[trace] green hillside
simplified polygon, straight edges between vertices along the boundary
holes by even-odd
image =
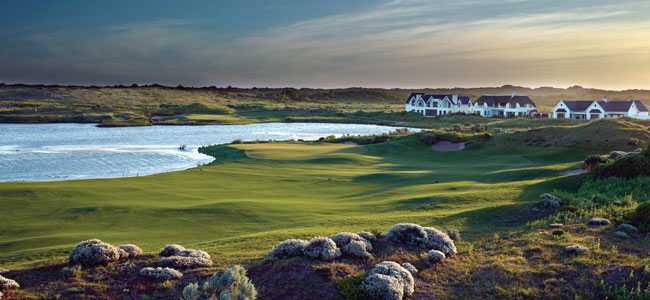
[[[339,230],[374,229],[380,230],[399,222],[460,226],[472,236],[497,230],[514,229],[507,215],[514,209],[537,198],[540,193],[553,189],[552,180],[561,176],[562,171],[573,167],[590,154],[590,150],[569,145],[530,146],[518,141],[518,134],[506,134],[485,142],[477,142],[462,152],[436,153],[412,136],[381,144],[362,146],[334,144],[292,144],[274,143],[215,146],[208,151],[218,159],[214,164],[186,171],[135,178],[37,183],[0,183],[0,201],[4,209],[13,213],[4,216],[4,228],[0,233],[0,265],[9,266],[64,256],[71,245],[82,239],[99,238],[115,243],[136,242],[151,251],[169,242],[195,244],[215,254],[224,263],[259,257],[279,240],[290,237],[332,233]],[[561,127],[546,128],[541,132],[596,130],[607,120],[583,128]],[[611,122],[613,126],[630,129],[626,122]],[[601,149],[626,147],[622,140],[619,145],[606,145]],[[647,131],[637,129],[637,133],[647,135]]]

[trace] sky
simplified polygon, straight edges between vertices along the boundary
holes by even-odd
[[[113,0],[109,1],[89,0],[4,0],[0,12],[0,83],[105,84],[157,83],[169,85],[201,86],[342,87],[358,86],[394,88],[499,86],[504,84],[565,87],[573,85],[612,89],[650,88],[650,1],[558,0],[341,0]]]

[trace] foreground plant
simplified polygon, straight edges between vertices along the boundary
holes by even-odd
[[[198,300],[202,299],[215,300],[255,300],[257,296],[257,292],[255,287],[247,276],[246,271],[243,267],[238,265],[230,268],[227,271],[220,275],[216,273],[212,276],[201,286],[196,283],[191,283],[184,288],[182,292],[182,300]]]

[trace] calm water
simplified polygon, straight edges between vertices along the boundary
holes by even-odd
[[[42,181],[139,176],[185,169],[212,161],[212,158],[198,153],[197,148],[202,145],[221,144],[228,143],[236,139],[247,140],[279,140],[296,139],[313,140],[330,135],[359,135],[383,133],[395,129],[391,127],[368,125],[332,124],[310,123],[271,123],[269,124],[196,126],[164,126],[113,128],[99,128],[92,124],[0,124],[0,181]],[[188,145],[185,151],[178,150],[180,145]]]

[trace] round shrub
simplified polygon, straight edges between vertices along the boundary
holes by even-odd
[[[397,263],[392,261],[385,261],[376,265],[369,271],[368,276],[375,274],[380,274],[389,276],[395,278],[399,282],[402,287],[403,295],[409,297],[413,295],[414,291],[414,286],[415,282],[410,272],[401,266]]]
[[[404,296],[404,290],[403,286],[397,278],[382,274],[372,274],[366,277],[365,277],[361,284],[360,288],[364,294],[370,297],[370,299],[385,300],[402,300]]]
[[[191,257],[198,258],[203,258],[209,260],[211,260],[211,256],[206,252],[201,250],[190,249],[186,249],[174,255],[175,256]]]
[[[0,276],[0,291],[3,291],[12,289],[16,289],[20,288],[20,285],[14,280],[6,278],[1,275]]]
[[[372,257],[372,254],[370,253],[371,247],[369,250],[368,248],[368,244],[362,241],[354,240],[353,240],[341,248],[341,252],[344,254],[356,257],[365,258]]]
[[[183,246],[175,244],[170,244],[168,245],[167,245],[161,250],[160,255],[162,257],[167,257],[176,255],[181,252],[187,250]]]
[[[162,268],[158,267],[158,268],[147,267],[140,270],[139,275],[145,278],[157,281],[161,281],[176,280],[181,279],[183,275],[182,273],[174,269],[170,268]]]
[[[402,263],[402,267],[403,267],[413,275],[417,274],[419,272],[418,270],[413,264],[406,262],[407,263]]]
[[[373,248],[372,243],[359,235],[359,234],[347,232],[343,232],[332,236],[332,240],[336,243],[337,247],[341,250],[343,254],[349,255],[357,257],[364,257],[362,258],[373,256],[369,253]]]
[[[327,261],[331,261],[340,256],[341,256],[341,252],[338,248],[336,244],[332,239],[325,237],[317,237],[310,240],[308,244],[303,251],[306,256],[311,258],[316,259]]]
[[[397,224],[389,229],[386,238],[395,243],[400,244],[411,246],[419,247],[421,242],[426,238],[427,234],[422,226],[415,224]]]
[[[124,252],[120,255],[123,257],[130,258],[134,258],[142,255],[143,253],[142,249],[137,246],[138,245],[130,244],[124,244],[126,245],[121,245],[117,247]]]
[[[204,289],[208,295],[219,295],[218,299],[225,300],[255,300],[257,296],[256,288],[247,276],[246,271],[243,267],[237,265],[230,268],[220,275],[216,274],[216,273],[208,279],[204,285]]]
[[[304,240],[296,239],[290,239],[281,242],[275,245],[267,255],[267,258],[274,260],[279,259],[302,256],[303,255],[303,251],[309,242]]]
[[[427,234],[427,236],[424,242],[424,247],[427,249],[434,249],[442,251],[446,255],[452,256],[457,254],[457,249],[453,240],[445,233],[435,228],[431,227],[424,227],[424,229]]]
[[[428,250],[432,249],[439,250],[449,256],[457,254],[457,249],[453,240],[445,233],[433,227],[425,227],[415,224],[396,224],[388,232],[387,237],[390,241],[399,245],[403,245],[415,247]]]
[[[443,252],[436,250],[432,250],[428,252],[428,258],[429,262],[434,263],[438,263],[444,261],[444,260],[446,257],[446,256]]]
[[[101,241],[97,239],[81,241],[71,252],[69,256],[69,264],[79,264],[85,266],[93,266],[104,265],[109,263],[118,261],[120,258],[120,252],[119,248]]]
[[[357,234],[366,240],[371,242],[375,242],[377,239],[377,238],[373,233],[365,231],[362,231]]]
[[[184,270],[186,269],[203,268],[212,266],[213,262],[209,259],[201,257],[174,256],[166,257],[161,258],[160,263],[161,267],[167,267],[171,268]]]

